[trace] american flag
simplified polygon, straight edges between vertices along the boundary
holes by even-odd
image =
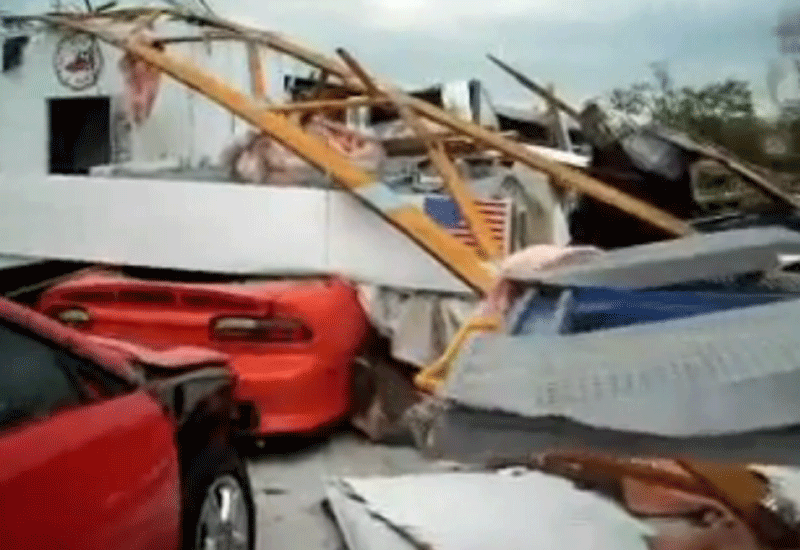
[[[441,225],[452,235],[469,246],[477,249],[477,241],[473,233],[469,228],[457,205],[450,197],[442,196],[426,196],[424,202],[424,210],[426,214]],[[499,248],[507,253],[509,249],[509,233],[511,205],[509,200],[475,200],[479,210],[490,229],[493,237]]]

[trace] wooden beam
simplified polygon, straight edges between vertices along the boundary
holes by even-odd
[[[274,50],[291,56],[314,67],[327,70],[332,74],[341,78],[349,76],[346,67],[334,60],[308,47],[291,40],[277,33],[266,31],[221,18],[190,13],[172,8],[123,8],[116,10],[109,10],[95,15],[93,14],[83,19],[90,19],[95,17],[104,19],[135,16],[145,13],[157,11],[168,16],[202,26],[218,29],[218,39],[253,40]],[[196,36],[190,40],[199,40]]]
[[[597,109],[580,112],[559,98],[551,91],[540,86],[515,69],[493,56],[488,54],[489,59],[509,74],[527,89],[541,96],[549,105],[554,105],[580,123],[584,133],[596,145],[603,147],[612,143],[617,139],[614,132],[608,126],[602,118],[598,118],[597,114],[603,114]]]
[[[357,77],[362,83],[370,96],[374,96],[389,95],[385,90],[381,91],[373,80],[355,59],[344,48],[339,48],[335,51],[343,60],[348,67]],[[394,100],[391,97],[389,98],[394,104]],[[398,104],[398,108],[402,108],[402,106]]]
[[[494,132],[473,123],[461,120],[444,111],[422,101],[412,101],[408,104],[419,113],[434,121],[455,131],[461,132],[484,144],[503,153],[508,157],[535,170],[546,173],[552,177],[557,184],[587,195],[645,221],[673,235],[680,236],[694,232],[689,224],[669,213],[576,170],[528,150],[518,143],[513,142]]]
[[[443,110],[424,101],[405,94],[400,95],[407,105],[425,117],[456,132],[469,136],[491,148],[501,152],[507,157],[538,171],[544,172],[553,177],[557,184],[590,196],[662,229],[668,233],[677,236],[690,234],[694,232],[689,224],[669,213],[586,175],[579,171],[562,165],[526,149],[522,146],[476,124],[456,118]],[[340,72],[340,76],[355,90],[366,87],[358,81],[355,73]],[[335,74],[336,64],[330,60],[324,64]]]
[[[477,199],[470,190],[444,148],[442,142],[436,139],[412,110],[407,107],[394,89],[385,86],[381,91],[364,68],[345,50],[340,48],[337,51],[351,70],[361,78],[369,93],[377,96],[382,95],[388,97],[397,108],[401,118],[415,133],[424,144],[431,160],[442,177],[446,187],[458,206],[467,224],[474,234],[479,247],[488,257],[493,259],[502,255],[502,250],[493,238],[491,230],[486,223],[476,203]]]
[[[133,27],[129,32],[129,36],[135,36],[141,31],[145,29],[153,26],[157,19],[159,19],[163,14],[156,12],[152,12],[144,15],[136,21]]]
[[[199,92],[261,130],[281,144],[327,174],[344,188],[352,192],[356,197],[405,233],[464,282],[479,292],[488,293],[495,281],[494,267],[479,261],[472,249],[458,240],[429,218],[419,206],[397,194],[318,137],[307,133],[284,117],[264,109],[254,100],[220,79],[198,67],[189,60],[165,53],[148,45],[122,38],[118,35],[97,27],[64,18],[43,17],[52,24],[91,34],[108,43],[132,53],[188,87]]]
[[[472,137],[489,147],[504,153],[509,158],[554,177],[558,183],[610,205],[676,235],[683,235],[693,232],[688,224],[666,212],[590,177],[576,170],[568,168],[525,149],[519,145],[473,123],[457,119],[444,111],[422,100],[402,94],[404,101],[417,112],[427,118],[456,131]],[[344,84],[356,93],[365,91],[365,87],[358,77],[341,62],[276,34],[252,29],[236,23],[213,18],[192,16],[193,20],[209,25],[253,39],[269,47],[341,78]],[[186,15],[175,10],[158,10],[185,19]],[[107,12],[102,16],[109,16],[114,12]]]
[[[249,40],[246,44],[251,83],[251,92],[253,96],[262,100],[266,98],[265,78],[257,44]]]
[[[719,161],[741,176],[747,181],[785,209],[789,211],[795,211],[800,209],[800,202],[762,175],[751,169],[731,155],[703,145],[695,145],[687,143],[680,143],[679,147],[691,150],[705,157]],[[518,71],[491,55],[487,55],[489,59],[513,77],[526,88],[542,96],[548,103],[557,107],[565,112],[582,124],[587,122],[577,110],[560,99],[552,91],[543,88]],[[598,128],[602,133],[610,136],[611,132],[605,128]]]
[[[408,108],[395,90],[390,87],[384,87],[381,91],[364,68],[345,50],[341,48],[337,52],[353,72],[359,76],[367,89],[372,95],[388,97],[397,108],[402,119],[415,133],[425,145],[429,156],[432,162],[436,167],[444,181],[445,185],[458,206],[467,224],[474,234],[479,247],[488,257],[493,259],[502,255],[502,250],[493,238],[492,233],[481,214],[476,202],[476,198],[466,184],[444,148],[441,141],[437,140],[419,119],[416,114]]]
[[[357,96],[352,98],[342,99],[315,100],[303,101],[274,105],[269,106],[269,111],[285,113],[299,111],[333,110],[355,108],[355,107],[379,105],[391,105],[391,101],[385,98],[376,98],[365,96]]]
[[[408,136],[406,137],[394,137],[381,140],[381,144],[389,157],[406,156],[422,156],[427,154],[427,147],[417,136]],[[473,140],[453,133],[439,133],[433,134],[434,139],[442,142],[449,155],[457,155],[472,154],[480,150],[480,147],[475,144]]]
[[[469,136],[447,131],[449,132],[436,132],[432,133],[434,139],[441,141],[450,156],[462,156],[495,151],[481,143],[477,143]],[[388,137],[380,141],[388,156],[392,157],[403,156],[422,156],[428,154],[425,144],[416,136]],[[510,139],[518,139],[518,135],[514,130],[500,133]]]
[[[673,235],[686,235],[693,232],[689,224],[660,209],[573,169],[526,150],[522,146],[476,124],[458,119],[443,110],[424,101],[405,94],[400,94],[406,104],[427,118],[449,128],[454,131],[471,137],[491,148],[502,152],[507,157],[536,170],[544,172],[555,178],[558,184],[589,196],[663,229]],[[326,56],[318,55],[313,60],[307,55],[303,60],[318,68],[327,70],[332,74],[339,76],[355,92],[366,90],[365,85],[343,64]],[[288,55],[292,48],[291,44],[285,44]]]
[[[794,196],[782,189],[768,178],[758,172],[726,151],[717,149],[711,146],[693,143],[681,140],[676,146],[693,151],[699,155],[715,161],[726,167],[731,171],[739,175],[746,181],[750,182],[751,187],[754,187],[778,204],[783,209],[790,212],[800,210],[800,202]]]
[[[576,109],[559,98],[550,90],[537,84],[518,71],[494,56],[488,53],[487,58],[518,81],[522,86],[539,95],[549,104],[561,109],[575,119],[580,121],[580,112]]]

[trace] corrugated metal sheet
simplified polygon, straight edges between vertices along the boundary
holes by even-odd
[[[449,398],[466,406],[490,410],[498,410],[529,417],[562,416],[597,427],[674,436],[727,434],[800,424],[800,342],[796,334],[800,321],[800,300],[683,319],[566,336],[486,336],[476,339],[460,360],[446,391]]]

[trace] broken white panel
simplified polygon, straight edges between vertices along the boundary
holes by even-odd
[[[467,287],[443,266],[400,230],[391,225],[353,196],[341,191],[325,191],[329,200],[327,217],[328,261],[329,269],[349,273],[357,273],[359,280],[374,282],[388,286],[464,293],[468,291]],[[396,284],[401,282],[408,282],[414,284]]]
[[[404,234],[344,192],[318,189],[143,179],[23,175],[13,177],[0,173],[0,202],[5,208],[0,224],[0,254],[214,272],[256,274],[339,273],[364,282],[404,288],[469,293],[467,286]]]
[[[577,334],[512,336],[488,335],[474,339],[467,350],[458,358],[446,388],[447,397],[467,407],[488,411],[500,411],[530,418],[564,417],[598,428],[680,437],[720,435],[779,428],[800,424],[800,398],[795,390],[800,384],[800,348],[795,331],[800,321],[800,300],[789,301],[673,320]]]
[[[453,295],[443,296],[437,293],[425,292],[412,292],[390,288],[359,285],[359,299],[373,326],[391,342],[390,352],[393,358],[414,366],[423,367],[440,357],[459,329],[476,308],[477,297],[473,295]]]
[[[360,479],[334,479],[327,483],[326,492],[335,517],[350,550],[369,550],[431,548],[439,550],[484,550],[500,546],[510,550],[572,550],[576,548],[614,550],[645,550],[647,538],[655,535],[652,529],[629,515],[611,501],[590,492],[577,490],[572,483],[564,479],[526,470],[509,470],[504,472],[448,473]]]

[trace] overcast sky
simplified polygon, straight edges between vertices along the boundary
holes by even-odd
[[[494,53],[541,82],[552,82],[565,97],[575,102],[650,76],[648,63],[667,59],[677,84],[700,84],[729,77],[749,80],[760,105],[768,105],[765,80],[769,61],[781,57],[773,31],[782,8],[800,6],[799,0],[326,0],[206,0],[220,14],[285,32],[327,52],[343,45],[372,70],[395,81],[414,85],[474,77],[484,80],[496,102],[524,102],[529,97],[525,91],[485,59],[486,52]],[[44,0],[0,0],[0,6],[25,6],[25,11]]]
[[[569,99],[576,102],[621,85],[649,78],[649,62],[668,59],[674,79],[680,84],[700,84],[729,77],[748,79],[760,104],[768,104],[765,80],[769,61],[780,57],[777,40],[773,33],[782,8],[800,5],[798,0],[484,0],[208,0],[220,12],[279,29],[329,50],[343,45],[372,69],[399,82],[422,83],[475,76],[486,82],[495,101],[525,101],[526,92],[485,59],[486,52],[497,54],[538,81],[551,82]]]

